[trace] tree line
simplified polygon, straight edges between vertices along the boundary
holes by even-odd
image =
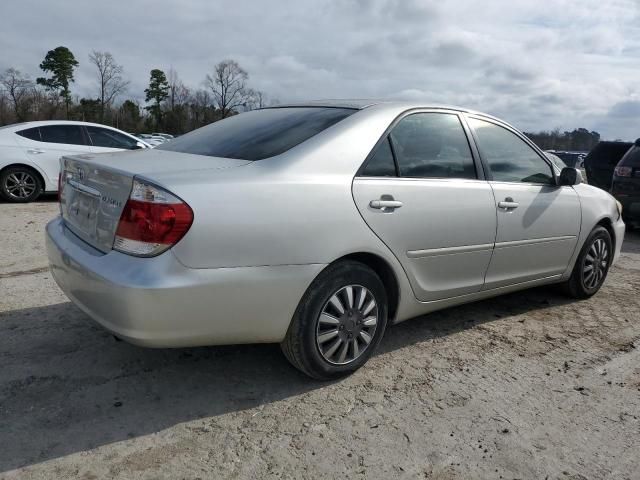
[[[148,86],[144,91],[145,104],[141,105],[133,98],[127,98],[130,82],[125,79],[123,66],[119,64],[110,52],[92,51],[87,60],[95,75],[97,87],[94,96],[87,98],[74,97],[71,90],[75,73],[80,64],[68,47],[61,46],[47,52],[39,67],[43,75],[34,79],[30,75],[15,68],[8,68],[0,74],[0,126],[24,121],[66,119],[102,123],[130,132],[159,131],[175,134],[181,134],[231,115],[237,112],[266,106],[267,100],[263,92],[250,88],[248,84],[249,75],[235,60],[225,60],[215,65],[211,73],[206,74],[201,88],[191,88],[184,84],[175,70],[170,68],[167,73],[160,69],[151,69]]]
[[[559,128],[549,131],[543,131],[535,133],[525,132],[525,135],[533,141],[539,147],[544,150],[571,151],[590,151],[599,142],[601,137],[599,133],[595,131],[590,131],[584,128],[579,128],[572,131],[567,131],[561,132]]]
[[[11,67],[0,74],[0,126],[23,121],[65,119],[102,123],[130,132],[159,131],[175,134],[181,134],[242,111],[264,107],[268,103],[265,94],[248,86],[249,74],[234,60],[221,61],[206,75],[200,88],[190,88],[184,84],[175,70],[171,68],[166,72],[160,69],[151,69],[148,86],[144,91],[145,104],[141,105],[134,99],[126,97],[130,83],[124,76],[124,69],[110,52],[92,51],[87,58],[98,83],[94,98],[73,98],[71,91],[75,72],[80,64],[68,47],[60,46],[47,52],[39,67],[44,75],[33,80],[29,75]],[[579,128],[572,131],[551,130],[525,134],[543,150],[590,151],[600,140],[600,133]]]

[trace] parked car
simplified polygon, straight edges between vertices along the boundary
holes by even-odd
[[[552,162],[554,166],[561,170],[567,167],[568,166],[560,157],[556,155],[554,151],[545,151],[545,154],[548,159]]]
[[[584,162],[585,154],[581,152],[561,151],[553,150],[549,150],[548,153],[552,153],[563,161],[566,166],[574,168],[582,168]]]
[[[44,192],[54,192],[58,191],[59,160],[62,155],[69,154],[113,152],[117,151],[150,148],[148,144],[122,131],[103,125],[83,122],[65,121],[38,121],[11,125],[0,128],[0,196],[11,202],[25,202],[34,201]]]
[[[443,308],[543,284],[559,283],[574,297],[585,298],[596,293],[619,254],[625,228],[618,203],[609,193],[581,183],[578,170],[555,168],[542,151],[517,130],[494,117],[466,110],[410,103],[320,102],[250,111],[213,123],[151,150],[117,155],[63,157],[60,200],[61,216],[47,224],[47,248],[53,276],[64,292],[86,313],[118,337],[140,345],[166,347],[280,341],[285,355],[298,369],[315,378],[333,378],[353,371],[365,363],[381,340],[387,325]]]
[[[174,138],[174,136],[170,134],[164,133],[152,133],[152,135],[158,137],[162,137],[166,139],[166,140],[170,140]]]
[[[623,205],[623,216],[626,222],[636,227],[640,222],[640,139],[637,139],[632,148],[630,148],[620,161],[614,170],[611,192],[616,199]]]
[[[146,142],[153,147],[155,147],[167,141],[167,139],[163,137],[150,134],[140,134],[136,136]]]
[[[628,142],[608,141],[600,141],[585,158],[584,162],[585,170],[587,175],[588,183],[604,190],[609,191],[611,187],[614,169],[626,152],[631,148],[633,144]]]

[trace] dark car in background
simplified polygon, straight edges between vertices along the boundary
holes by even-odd
[[[553,150],[549,150],[548,152],[553,154],[562,160],[566,166],[573,168],[581,168],[583,165],[585,154],[584,152],[561,151]]]
[[[628,150],[614,169],[611,191],[612,195],[623,205],[623,219],[629,224],[637,227],[640,223],[640,139],[637,139],[634,145]]]
[[[629,142],[609,141],[601,141],[589,152],[584,161],[584,167],[586,172],[588,183],[604,190],[609,191],[611,187],[614,170],[620,160],[634,144]]]

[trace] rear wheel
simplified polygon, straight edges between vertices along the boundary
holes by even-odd
[[[0,175],[0,193],[8,202],[23,203],[30,202],[36,200],[42,192],[43,187],[39,177],[32,169],[25,167],[11,167],[4,170]]]
[[[587,298],[593,295],[600,289],[606,278],[613,256],[612,242],[610,234],[604,227],[597,226],[590,234],[585,243],[577,260],[570,278],[564,286],[568,294],[575,298]]]
[[[346,261],[330,266],[319,275],[305,293],[295,313],[285,339],[280,346],[288,360],[297,368],[311,377],[319,379],[330,379],[346,375],[360,368],[370,357],[383,336],[387,322],[387,296],[382,282],[373,270],[360,262]]]

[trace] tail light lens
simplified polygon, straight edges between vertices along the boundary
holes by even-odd
[[[165,251],[177,243],[188,231],[193,221],[193,213],[190,207],[180,199],[168,192],[154,185],[134,179],[133,189],[121,215],[116,233],[114,244],[114,249],[120,252],[136,256],[148,257],[155,256]]]
[[[618,166],[619,167],[615,167],[614,172],[616,176],[625,177],[630,177],[632,172],[632,167]]]

